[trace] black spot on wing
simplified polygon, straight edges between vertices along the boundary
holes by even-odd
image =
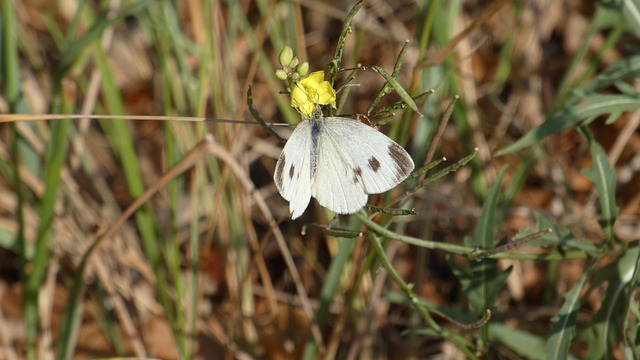
[[[295,174],[295,168],[294,164],[291,164],[291,166],[289,170],[289,175],[290,179],[294,179],[293,178]]]
[[[276,179],[275,179],[277,187],[282,190],[283,182],[283,172],[286,162],[285,156],[284,153],[282,153],[277,163],[276,174]]]
[[[352,180],[353,183],[356,184],[360,181],[360,178],[362,174],[362,169],[359,167],[357,167],[353,169],[354,173]]]
[[[401,146],[394,142],[389,145],[388,152],[395,164],[395,173],[398,179],[402,179],[406,178],[413,169],[414,165],[411,159],[406,151]]]
[[[368,163],[370,168],[375,172],[376,172],[380,169],[381,165],[378,159],[374,156],[373,156],[369,158]]]

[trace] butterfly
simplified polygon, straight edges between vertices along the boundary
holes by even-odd
[[[407,178],[414,168],[414,162],[405,149],[385,135],[371,127],[352,119],[340,117],[323,117],[322,111],[317,107],[310,118],[302,121],[296,128],[285,145],[276,165],[274,181],[281,196],[290,202],[289,207],[293,219],[300,217],[308,206],[310,199],[314,196],[320,205],[338,214],[352,214],[366,205],[369,194],[377,194],[390,190]]]

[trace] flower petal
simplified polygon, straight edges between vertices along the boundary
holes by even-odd
[[[316,71],[294,83],[291,93],[291,105],[299,111],[307,118],[311,117],[316,106],[317,105],[327,105],[335,102],[336,98],[335,90],[334,90],[329,82],[324,80],[324,71]]]
[[[312,114],[314,108],[314,104],[309,96],[302,86],[299,86],[299,84],[295,84],[292,89],[291,96],[291,106],[299,110],[305,118],[310,118]]]
[[[330,83],[327,81],[322,81],[317,88],[317,103],[321,105],[327,105],[333,103],[336,99],[336,94]]]

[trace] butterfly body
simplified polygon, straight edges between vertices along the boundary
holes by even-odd
[[[290,210],[294,219],[302,215],[309,203],[311,197],[315,197],[321,205],[339,214],[352,214],[367,204],[368,194],[382,193],[396,186],[406,178],[414,168],[414,164],[408,153],[399,145],[385,135],[370,127],[353,119],[338,117],[323,117],[321,111],[315,111],[311,119],[303,120],[295,129],[279,157],[274,175],[274,181],[281,195],[290,202]]]

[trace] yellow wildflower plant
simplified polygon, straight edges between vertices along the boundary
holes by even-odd
[[[330,83],[324,80],[324,71],[316,71],[301,79],[295,82],[291,92],[291,106],[297,109],[305,118],[310,119],[316,106],[317,105],[326,105],[334,103],[336,99],[336,94]]]
[[[308,70],[309,66],[308,62],[304,62],[300,63],[298,58],[294,55],[293,51],[290,47],[286,46],[282,49],[279,55],[279,62],[283,69],[276,70],[276,77],[281,80],[285,80],[289,85],[293,82],[299,79],[303,76],[307,75]],[[289,87],[286,89],[290,90]]]

